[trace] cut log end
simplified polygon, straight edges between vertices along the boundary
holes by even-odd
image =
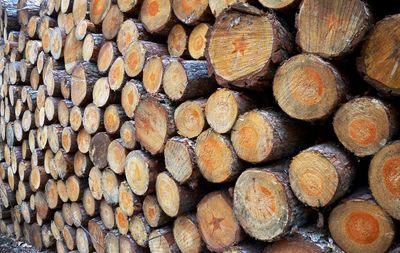
[[[168,0],[144,0],[140,12],[140,19],[143,23],[146,28],[150,33],[165,33],[166,28],[168,29],[169,24],[173,18],[172,15],[172,1]]]
[[[136,146],[136,132],[135,128],[134,121],[125,121],[122,125],[120,131],[121,141],[122,139],[122,145],[126,148],[130,150],[133,150]]]
[[[143,203],[143,213],[146,220],[151,227],[158,227],[167,223],[170,221],[170,217],[169,217],[163,212],[158,203],[156,196],[152,195],[148,195],[144,198]]]
[[[176,253],[180,252],[173,237],[173,235],[171,229],[167,227],[168,228],[163,228],[154,230],[150,233],[149,238],[149,247],[151,252],[167,252]]]
[[[338,245],[347,252],[379,252],[377,251],[385,252],[390,246],[394,238],[394,231],[393,222],[389,216],[376,204],[361,197],[360,199],[356,198],[350,199],[334,208],[329,217],[329,229],[333,238]]]
[[[194,59],[200,59],[204,58],[205,54],[206,44],[206,35],[210,27],[208,24],[204,23],[200,23],[194,28],[190,34],[188,44],[188,49],[190,56]]]
[[[297,41],[304,52],[315,53],[328,58],[338,58],[352,51],[363,38],[365,34],[368,30],[372,19],[371,13],[364,2],[359,0],[353,0],[351,1],[341,1],[334,4],[331,2],[321,2],[315,3],[312,1],[306,1],[302,3],[297,20],[298,33],[297,36]],[[345,32],[342,32],[342,27],[350,26]],[[357,22],[353,23],[356,18]]]
[[[121,25],[124,20],[124,15],[121,11],[118,5],[112,5],[110,9],[107,13],[102,23],[102,33],[105,39],[110,40],[116,37]]]
[[[242,232],[239,224],[235,217],[233,210],[232,201],[229,195],[225,192],[212,192],[205,196],[200,202],[197,207],[197,218],[201,235],[210,251],[224,251],[241,240],[241,234]]]
[[[273,87],[274,95],[280,107],[290,116],[297,119],[309,121],[321,119],[325,118],[333,113],[338,104],[343,101],[344,93],[344,83],[339,74],[333,66],[316,56],[307,54],[303,54],[291,58],[280,67],[275,76]]]
[[[354,99],[343,105],[340,108],[336,113],[334,119],[333,124],[335,132],[340,141],[345,147],[356,155],[362,157],[374,154],[390,140],[393,133],[393,121],[395,117],[395,112],[391,113],[388,107],[381,101],[375,98],[363,97]]]
[[[151,229],[145,218],[142,213],[131,217],[129,230],[132,237],[139,246],[144,247],[148,246],[148,236],[150,232]]]
[[[208,48],[206,54],[206,58],[213,68],[217,81],[223,85],[229,82],[241,87],[251,87],[256,85],[255,81],[266,75],[270,70],[271,64],[278,63],[287,57],[286,53],[280,55],[273,55],[277,48],[281,47],[280,33],[279,30],[284,31],[283,27],[279,23],[275,18],[270,15],[256,15],[246,14],[234,11],[229,11],[219,15],[213,28],[209,33]],[[286,32],[284,40],[290,45],[290,34]],[[286,49],[282,47],[282,50],[291,50],[289,45]],[[221,48],[225,48],[222,53]]]
[[[399,219],[400,216],[398,204],[398,200],[400,196],[400,187],[397,181],[398,165],[400,161],[400,143],[396,141],[384,147],[376,153],[371,161],[369,171],[369,184],[372,194],[380,206],[387,211],[390,215],[396,219]]]
[[[214,130],[219,133],[227,133],[231,129],[240,113],[250,108],[250,104],[248,98],[244,97],[240,94],[234,91],[227,89],[220,89],[213,93],[208,99],[205,108],[205,113],[207,121]]]
[[[169,134],[175,130],[173,124],[172,115],[170,115],[172,109],[169,104],[162,104],[161,101],[166,102],[168,101],[165,98],[159,101],[154,97],[150,97],[141,101],[140,101],[135,113],[136,133],[137,139],[146,150],[153,154],[161,153],[163,150],[167,139]]]
[[[290,165],[289,175],[291,187],[298,199],[310,206],[317,207],[326,206],[345,194],[349,189],[354,178],[355,173],[355,169],[353,161],[349,155],[343,150],[331,144],[323,144],[315,146],[303,151],[294,157]]]
[[[200,99],[200,100],[191,101],[187,101],[179,105],[176,109],[174,113],[174,118],[178,133],[182,136],[189,138],[193,138],[198,136],[204,129],[206,125],[205,114],[204,115],[205,100]]]
[[[230,142],[226,137],[215,132],[210,129],[200,134],[196,141],[195,152],[200,171],[204,178],[213,183],[220,183],[229,181],[235,178],[242,168],[237,156]]]
[[[202,20],[203,19],[207,18],[207,14],[209,13],[208,6],[208,2],[209,1],[205,0],[194,2],[190,2],[186,0],[175,0],[177,1],[173,1],[173,9],[174,13],[179,20],[186,24],[190,25],[195,24]]]
[[[107,13],[111,6],[111,1],[109,0],[96,0],[90,2],[90,18],[93,23],[97,25],[101,23],[104,19],[105,18]]]
[[[163,62],[161,57],[157,56],[153,56],[148,59],[147,60],[144,66],[143,71],[143,85],[147,92],[151,93],[155,93],[160,91],[161,87],[164,70]]]
[[[113,63],[111,67],[110,68],[108,75],[108,81],[110,85],[111,90],[115,91],[120,89],[122,84],[123,84],[125,78],[124,65],[124,60],[122,57],[118,57]]]
[[[187,41],[188,37],[184,28],[181,24],[176,24],[171,30],[169,33],[167,40],[168,50],[169,54],[173,57],[180,57],[183,55],[187,48]],[[179,1],[174,1],[174,3],[177,3],[181,1]]]
[[[170,172],[174,179],[181,183],[186,183],[189,179],[193,179],[196,177],[197,167],[195,161],[194,146],[194,142],[187,139],[179,138],[173,138],[168,140],[164,151],[165,165],[166,169]]]
[[[382,92],[398,96],[400,94],[400,90],[398,85],[400,78],[400,73],[398,60],[399,50],[398,43],[400,36],[400,34],[397,28],[400,23],[400,15],[394,15],[386,18],[377,23],[377,24],[373,29],[363,47],[362,55],[358,60],[358,68],[366,81]],[[375,50],[380,47],[385,50],[379,53]]]
[[[141,96],[143,92],[142,84],[139,82],[134,80],[130,80],[130,81],[126,83],[122,90],[121,95],[121,105],[123,108],[125,113],[129,118],[133,118],[135,113],[135,111],[139,103]]]
[[[201,237],[200,232],[195,222],[195,218],[190,216],[180,216],[174,221],[173,230],[173,234],[176,242],[180,250],[184,253],[190,253],[188,252],[198,253],[202,252],[203,248],[203,243]]]

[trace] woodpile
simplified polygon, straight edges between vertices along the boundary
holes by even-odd
[[[399,104],[397,99],[400,94],[400,5],[393,3],[385,4],[372,0],[116,0],[0,0],[0,233],[31,243],[36,249],[63,252],[181,252],[185,253],[208,252],[338,252],[360,253],[399,252],[398,221],[400,217],[400,177]]]

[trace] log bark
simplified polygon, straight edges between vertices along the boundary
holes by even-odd
[[[384,252],[388,250],[394,238],[394,231],[393,222],[389,215],[379,206],[374,201],[371,195],[365,191],[360,192],[356,192],[333,209],[329,217],[329,231],[337,245],[345,251],[360,252],[375,252],[379,251]],[[362,227],[357,224],[365,223]]]
[[[346,148],[357,156],[362,157],[374,154],[397,134],[397,128],[393,126],[397,120],[398,114],[397,110],[385,102],[379,99],[371,97],[360,97],[352,100],[341,106],[335,114],[333,122],[334,130],[339,140]],[[379,122],[379,127],[376,123]]]
[[[355,49],[358,43],[363,40],[364,36],[371,26],[372,20],[372,16],[368,8],[364,2],[359,0],[352,1],[340,1],[334,4],[329,1],[306,1],[301,4],[298,16],[296,22],[298,30],[296,39],[298,44],[303,51],[320,55],[326,58],[339,58]],[[351,28],[346,29],[346,32],[342,32],[341,28],[349,25],[352,24]],[[355,18],[359,22],[352,23]],[[324,13],[324,18],[322,18],[321,13]]]
[[[337,246],[332,242],[332,238],[324,232],[319,229],[312,227],[305,227],[307,228],[302,228],[295,232],[290,236],[286,239],[281,240],[276,242],[269,246],[265,248],[264,252],[273,252],[273,253],[285,251],[302,250],[308,252],[336,252],[340,253],[345,252]]]
[[[33,0],[19,0],[17,6],[18,23],[22,26],[26,26],[28,23],[30,16],[35,16],[39,15],[40,3],[39,1]]]
[[[312,214],[309,209],[305,208],[295,197],[290,188],[288,174],[288,162],[282,162],[256,169],[248,169],[239,177],[235,185],[234,192],[234,212],[243,229],[254,238],[265,241],[271,241],[282,237],[291,232],[293,227],[298,227],[306,223],[310,219]]]

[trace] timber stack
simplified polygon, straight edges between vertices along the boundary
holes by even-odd
[[[77,252],[181,252],[185,253],[208,252],[341,252],[358,253],[399,252],[398,221],[400,217],[400,175],[399,104],[396,100],[400,94],[400,8],[394,3],[387,5],[371,0],[9,0],[1,0],[0,25],[0,232],[32,244],[38,251]]]

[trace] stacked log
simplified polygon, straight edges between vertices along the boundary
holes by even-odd
[[[399,109],[395,97],[400,94],[400,8],[389,11],[371,0],[235,0],[231,1],[213,0],[92,0],[1,0],[0,16],[0,233],[31,243],[38,251],[77,252],[303,252],[398,252],[396,220],[400,220],[400,172]]]

